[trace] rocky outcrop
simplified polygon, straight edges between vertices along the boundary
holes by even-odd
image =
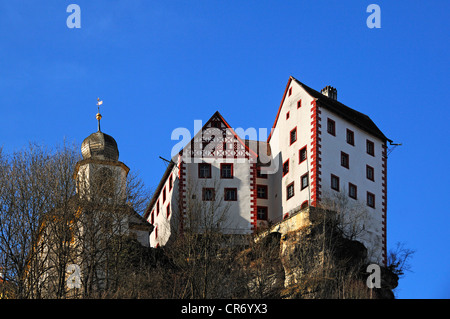
[[[332,228],[324,233],[322,224],[312,224],[290,232],[280,237],[280,261],[284,270],[284,289],[281,297],[286,298],[371,298],[390,299],[394,298],[393,289],[398,285],[398,276],[380,265],[381,273],[381,288],[368,289],[367,280],[370,273],[366,271],[369,264],[367,260],[367,249],[361,242],[344,238],[339,232]]]

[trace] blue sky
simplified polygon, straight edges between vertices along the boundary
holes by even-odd
[[[194,128],[194,119],[207,120],[218,109],[232,127],[271,127],[290,74],[318,91],[326,85],[337,87],[339,101],[370,116],[390,140],[404,144],[392,152],[388,160],[388,249],[400,242],[417,251],[411,262],[413,272],[406,274],[396,291],[398,298],[450,298],[450,215],[448,198],[449,128],[450,112],[449,97],[449,1],[318,0],[314,1],[214,0],[195,1],[79,0],[14,1],[0,0],[0,144],[9,152],[25,147],[30,140],[52,146],[67,141],[79,144],[98,128],[95,118],[97,97],[102,98],[102,130],[117,139],[121,160],[138,173],[149,187],[155,188],[165,168],[160,156],[167,158],[177,141],[170,140],[172,131],[178,127]],[[381,10],[381,29],[368,29],[366,7],[372,3],[378,4]],[[66,7],[72,3],[79,4],[81,11],[81,28],[68,28]]]

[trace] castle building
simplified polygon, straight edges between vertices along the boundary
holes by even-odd
[[[189,226],[190,211],[227,212],[226,224],[218,215],[216,222],[221,222],[222,231],[232,234],[252,234],[259,228],[278,222],[305,207],[344,204],[347,211],[365,214],[357,223],[364,233],[360,239],[369,249],[372,260],[386,264],[387,164],[387,142],[393,142],[386,137],[369,117],[337,101],[337,90],[329,86],[318,92],[291,76],[288,81],[269,136],[265,141],[239,136],[219,112],[215,113],[185,147],[170,162],[151,200],[144,217],[155,227],[150,236],[150,246],[155,247],[167,244],[173,233]]]

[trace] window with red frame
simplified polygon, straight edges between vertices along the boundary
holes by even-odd
[[[357,197],[357,186],[351,183],[349,183],[349,197],[355,199],[356,201]]]
[[[266,185],[257,185],[257,198],[266,199],[268,198],[268,186]]]
[[[289,110],[286,114],[286,121],[288,118],[289,120],[290,114]]]
[[[262,173],[261,170],[261,169],[259,166],[257,169],[257,177],[260,178],[267,179],[267,175],[266,173]]]
[[[370,208],[375,208],[375,195],[373,193],[367,192],[367,206],[372,207]]]
[[[301,207],[301,209],[303,209],[309,206],[309,204],[308,200],[304,200],[306,201],[302,202]]]
[[[285,176],[289,171],[289,159],[283,163],[283,176]]]
[[[267,220],[268,218],[268,208],[264,206],[257,206],[257,219],[260,220]]]
[[[169,178],[169,192],[170,192],[173,186],[173,184],[172,173]]]
[[[220,168],[220,174],[221,178],[225,179],[229,179],[233,178],[233,164],[229,163],[221,163]]]
[[[341,166],[345,167],[345,168],[349,169],[349,155],[347,153],[343,152],[341,152]]]
[[[339,191],[339,177],[335,175],[331,174],[331,189],[336,190],[334,191]]]
[[[301,163],[307,159],[307,146],[304,146],[303,148],[299,150],[299,163]]]
[[[237,188],[225,188],[224,191],[225,198],[223,199],[226,201],[237,201]]]
[[[166,218],[169,218],[171,212],[170,207],[170,203],[169,203],[166,208]]]
[[[211,127],[216,128],[220,128],[221,126],[221,122],[216,120],[212,120],[214,121],[211,121]]]
[[[354,132],[351,130],[347,129],[346,138],[347,143],[353,146],[354,146]]]
[[[372,156],[376,155],[375,154],[375,149],[374,142],[370,141],[371,140],[366,140],[366,150],[367,154],[368,154]]]
[[[215,199],[215,189],[213,188],[203,188],[202,191],[202,200],[205,201],[214,201]]]
[[[366,178],[369,180],[374,181],[374,168],[368,165],[366,165]]]
[[[211,164],[207,163],[199,163],[198,166],[198,177],[201,178],[211,178]]]
[[[292,87],[289,88],[288,96],[290,96],[292,93]]]
[[[292,145],[297,139],[297,128],[295,127],[294,129],[290,131],[290,145]]]
[[[327,120],[327,132],[332,135],[335,136],[335,121],[329,118]]]
[[[159,199],[156,204],[156,216],[160,215],[159,214]]]
[[[306,189],[304,188],[308,187],[309,183],[308,177],[308,173],[307,173],[303,175],[302,175],[300,180],[301,182],[301,190]]]
[[[302,99],[298,100],[297,104],[297,108],[300,108],[302,104],[302,100],[300,100]]]
[[[288,200],[294,196],[294,182],[290,183],[286,188],[286,190],[287,200]]]

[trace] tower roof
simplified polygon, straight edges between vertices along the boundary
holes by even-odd
[[[97,97],[97,101],[98,113],[96,114],[96,118],[98,121],[98,131],[90,135],[82,141],[81,150],[83,159],[94,159],[114,161],[118,161],[119,155],[118,147],[115,139],[111,136],[102,132],[100,128],[100,121],[102,117],[100,113],[100,106],[104,103]]]
[[[118,161],[119,155],[118,147],[115,139],[111,136],[100,131],[90,134],[82,143],[81,148],[83,159],[88,159],[88,158],[104,160]]]

